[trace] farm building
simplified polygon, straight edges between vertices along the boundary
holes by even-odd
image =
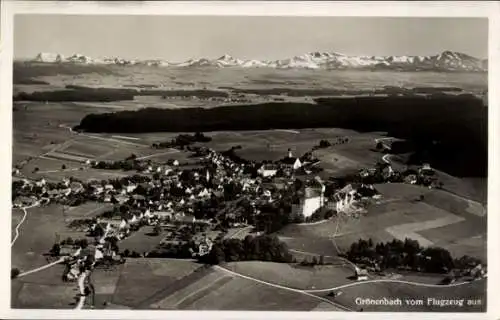
[[[425,162],[419,170],[419,174],[426,175],[430,175],[434,174],[434,170],[431,168],[430,164],[426,163]]]
[[[368,280],[368,273],[366,269],[363,269],[356,267],[355,276],[357,281],[364,281]]]

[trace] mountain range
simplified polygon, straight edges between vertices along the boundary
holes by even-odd
[[[230,67],[253,68],[302,69],[324,69],[328,70],[349,69],[389,70],[404,71],[457,71],[486,72],[488,68],[488,60],[476,58],[460,52],[446,51],[435,55],[419,56],[353,56],[332,52],[312,52],[286,59],[276,60],[245,60],[236,58],[226,54],[216,59],[201,58],[188,60],[184,62],[174,63],[159,59],[155,60],[129,60],[116,57],[110,58],[93,58],[80,54],[74,54],[68,57],[55,53],[40,53],[30,62],[54,63],[97,64],[132,65],[143,65],[165,67],[216,67],[221,68]]]

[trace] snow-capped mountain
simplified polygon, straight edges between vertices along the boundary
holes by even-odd
[[[90,64],[94,63],[94,60],[90,57],[80,54],[76,53],[69,57],[64,60],[64,62],[79,63],[86,64]]]
[[[351,56],[333,52],[312,52],[289,58],[270,61],[254,60],[242,60],[227,54],[215,59],[204,58],[192,59],[179,63],[173,63],[162,60],[129,60],[116,57],[112,58],[95,59],[81,54],[75,54],[67,58],[59,54],[41,53],[36,56],[33,62],[57,63],[102,64],[127,65],[142,65],[162,67],[215,67],[219,68],[234,67],[252,68],[261,67],[284,69],[324,69],[328,70],[343,69],[397,70],[402,71],[464,71],[483,72],[488,70],[488,59],[482,60],[459,52],[445,51],[436,55],[420,56]]]
[[[56,53],[47,53],[41,52],[32,60],[36,62],[55,63],[59,63],[64,61],[65,60],[64,56],[61,55]]]

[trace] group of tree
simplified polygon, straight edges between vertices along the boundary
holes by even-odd
[[[92,167],[96,169],[116,170],[131,171],[140,171],[145,169],[145,165],[139,161],[134,158],[133,159],[127,158],[127,159],[119,161],[100,161],[93,164]]]
[[[87,239],[86,238],[78,239],[75,240],[70,237],[66,238],[68,239],[64,239],[60,241],[60,245],[68,245],[76,247],[86,248],[88,245],[89,244]],[[52,248],[57,250],[57,248],[54,247]],[[60,251],[60,246],[59,249]]]
[[[212,139],[211,137],[207,136],[200,132],[197,132],[193,135],[185,134],[181,134],[169,141],[157,143],[153,143],[151,147],[159,149],[166,148],[181,148],[181,149],[197,142],[205,143],[211,141]]]
[[[215,265],[225,262],[254,260],[278,262],[285,263],[289,263],[293,261],[293,257],[288,251],[288,246],[274,235],[249,236],[242,239],[228,239],[215,243],[212,247],[211,251],[206,255],[199,258],[200,262]]]
[[[169,244],[160,245],[156,248],[150,251],[142,252],[140,253],[134,250],[126,249],[120,253],[124,257],[134,258],[138,258],[144,256],[151,258],[166,258],[187,259],[192,258],[193,251],[194,247],[194,243],[190,241],[187,241],[176,244],[169,243]]]
[[[261,231],[268,234],[273,233],[281,229],[285,226],[291,223],[298,222],[293,215],[292,210],[292,199],[288,198],[283,198],[278,201],[272,203],[268,203],[258,207],[261,212],[258,216],[255,217],[255,227],[257,231]]]
[[[19,276],[20,272],[21,271],[17,268],[12,268],[11,271],[11,279],[17,278]]]
[[[403,268],[417,271],[435,273],[446,273],[455,268],[463,268],[480,263],[481,260],[465,256],[458,259],[454,259],[448,250],[440,247],[422,247],[417,240],[413,240],[407,238],[403,241],[397,239],[384,243],[380,243],[374,244],[371,238],[367,240],[361,239],[351,245],[345,256],[351,261],[357,263],[371,265],[377,265],[382,270],[390,268]]]
[[[299,264],[302,266],[306,266],[310,267],[318,265],[326,265],[323,254],[318,257],[314,256],[313,255],[311,259],[309,259],[306,255],[303,259]]]

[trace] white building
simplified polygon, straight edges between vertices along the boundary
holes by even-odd
[[[356,280],[359,281],[364,281],[368,280],[368,273],[366,269],[361,269],[357,267],[356,268],[355,272]]]
[[[128,185],[126,188],[126,192],[129,193],[133,192],[137,187],[137,185]]]
[[[294,170],[297,170],[302,167],[302,164],[299,158],[298,158],[289,157],[282,160],[281,161],[282,164]]]
[[[271,177],[276,175],[277,171],[277,170],[276,166],[269,164],[263,164],[258,170],[258,174],[262,176],[263,177]]]
[[[323,207],[324,203],[324,196],[322,190],[317,188],[311,188],[309,187],[305,189],[305,194],[304,198],[300,201],[300,211],[302,215],[306,218],[312,216],[312,214],[322,207]]]

